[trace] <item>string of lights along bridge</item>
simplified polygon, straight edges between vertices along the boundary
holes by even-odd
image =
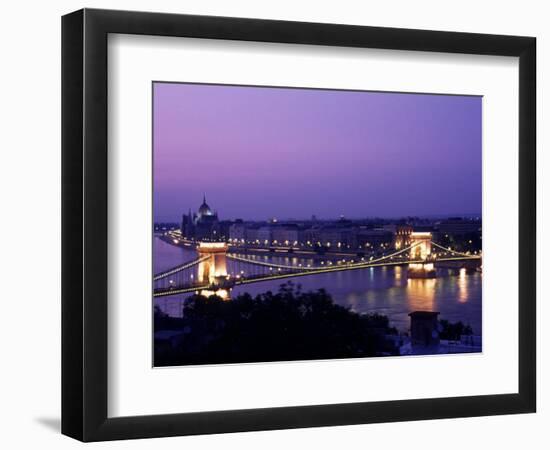
[[[365,269],[373,267],[394,266],[407,266],[408,278],[435,278],[437,267],[476,269],[481,267],[481,254],[462,253],[432,241],[432,234],[428,232],[412,232],[405,247],[391,250],[380,256],[361,257],[335,260],[328,258],[316,259],[314,264],[305,264],[298,258],[293,258],[294,264],[280,264],[244,254],[234,253],[226,242],[200,242],[195,244],[197,255],[195,259],[154,275],[154,297],[158,297],[189,293],[195,293],[206,296],[216,295],[224,299],[229,299],[231,290],[234,286],[281,279],[309,276],[332,272]],[[228,270],[228,260],[232,261],[230,274]]]

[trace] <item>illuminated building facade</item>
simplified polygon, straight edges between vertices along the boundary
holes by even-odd
[[[411,235],[413,231],[412,227],[408,225],[400,225],[396,227],[394,237],[394,244],[396,251],[401,249],[406,248],[411,245]]]
[[[360,228],[357,232],[357,244],[366,250],[374,250],[379,251],[382,249],[390,247],[394,239],[394,234],[390,231],[381,228],[371,229],[366,229]]]
[[[215,241],[223,239],[221,231],[221,227],[217,212],[214,212],[206,202],[206,196],[203,196],[203,201],[196,213],[191,213],[191,211],[182,217],[181,232],[185,238],[197,240]]]

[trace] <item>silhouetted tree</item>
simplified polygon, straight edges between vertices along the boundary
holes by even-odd
[[[462,335],[472,335],[473,331],[470,325],[465,325],[460,321],[455,323],[451,323],[447,320],[443,319],[439,321],[441,326],[440,338],[447,340],[460,340]]]
[[[322,359],[374,356],[383,352],[392,351],[385,338],[386,334],[395,334],[397,330],[389,327],[388,317],[377,314],[359,314],[334,303],[328,293],[323,289],[313,292],[303,292],[292,283],[283,284],[277,293],[267,292],[254,297],[247,294],[240,295],[230,301],[225,301],[216,296],[206,297],[195,295],[186,300],[183,310],[183,318],[179,326],[189,331],[184,338],[168,353],[164,344],[162,354],[155,354],[155,365],[172,365]],[[159,316],[159,324],[163,318]]]

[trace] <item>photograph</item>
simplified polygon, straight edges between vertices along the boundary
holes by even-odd
[[[479,353],[482,348],[482,96],[476,96],[166,82],[153,82],[153,330],[154,367],[397,356]]]
[[[0,449],[82,449],[85,442],[98,449],[135,450],[139,448],[211,450],[314,450],[421,449],[440,444],[445,450],[549,448],[550,389],[540,389],[550,372],[550,328],[544,326],[545,298],[550,297],[550,240],[544,230],[550,229],[550,177],[550,151],[543,152],[541,142],[550,143],[550,126],[537,126],[537,115],[550,100],[550,64],[550,29],[544,3],[528,0],[504,7],[495,0],[447,9],[435,0],[380,2],[223,1],[156,2],[113,0],[107,10],[100,0],[45,2],[4,3],[2,76],[4,116],[2,164],[4,288],[2,392]]]

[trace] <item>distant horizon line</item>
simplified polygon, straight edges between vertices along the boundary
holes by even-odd
[[[291,217],[281,218],[276,216],[258,219],[238,217],[233,218],[219,219],[221,221],[232,221],[241,220],[244,222],[269,222],[274,219],[278,222],[301,221],[312,221],[315,215],[315,220],[322,221],[336,221],[343,218],[347,220],[371,220],[375,219],[390,220],[399,220],[409,218],[427,219],[462,218],[482,218],[482,213],[450,213],[446,214],[403,215],[389,216],[378,215],[366,216],[352,216],[340,215],[332,217],[318,217],[314,214],[313,214],[306,218],[301,218]],[[181,218],[188,213],[182,213],[179,219],[173,220],[162,220],[155,217],[153,223],[177,223],[181,221]]]

